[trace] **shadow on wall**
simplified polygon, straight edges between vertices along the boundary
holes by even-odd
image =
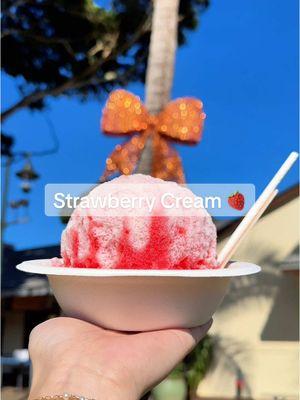
[[[256,262],[263,267],[260,274],[238,278],[232,281],[231,289],[221,307],[223,309],[229,308],[240,301],[245,301],[251,298],[274,298],[272,308],[268,316],[266,323],[261,332],[261,341],[299,341],[299,283],[298,276],[282,271],[282,264],[275,260],[270,252],[261,258]]]
[[[272,309],[269,315],[269,317],[262,331],[261,340],[266,341],[298,341],[299,339],[299,294],[299,283],[297,277],[283,273],[279,285],[278,291],[275,297]]]
[[[230,290],[226,296],[220,308],[221,310],[225,310],[234,306],[239,302],[254,298],[274,298],[281,282],[282,276],[280,270],[272,256],[272,254],[266,254],[261,259],[257,261],[258,265],[262,266],[262,271],[258,274],[234,278],[231,283]]]
[[[217,354],[217,358],[213,356],[212,362],[209,368],[211,371],[221,366],[222,370],[230,371],[232,375],[238,380],[242,379],[243,383],[243,395],[250,399],[252,398],[251,389],[248,383],[248,378],[246,373],[241,367],[242,363],[246,364],[249,359],[251,360],[251,348],[245,348],[245,344],[235,339],[219,335],[213,335],[213,354]]]

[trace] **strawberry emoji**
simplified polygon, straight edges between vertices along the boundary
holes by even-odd
[[[237,191],[229,196],[228,199],[228,203],[231,208],[232,206],[232,208],[240,211],[243,210],[245,202],[244,195]]]

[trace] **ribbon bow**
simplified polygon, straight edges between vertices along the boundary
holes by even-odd
[[[121,145],[117,145],[106,161],[106,167],[102,179],[103,180],[118,172],[125,175],[133,173],[139,161],[147,140],[151,135],[152,161],[151,175],[166,180],[172,180],[183,184],[185,180],[180,156],[171,144],[171,141],[192,144],[197,144],[201,139],[205,115],[202,109],[202,102],[192,98],[181,98],[171,102],[157,115],[150,115],[147,111],[140,98],[125,90],[116,90],[110,94],[104,109],[101,128],[105,134],[114,135],[132,135],[130,140]]]

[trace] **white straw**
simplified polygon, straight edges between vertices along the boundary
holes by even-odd
[[[244,229],[242,233],[238,231],[238,228],[242,225],[240,224],[234,232],[238,237],[237,241],[235,242],[230,251],[225,254],[225,256],[222,256],[223,251],[225,247],[225,245],[223,249],[220,253],[218,260],[220,264],[220,268],[224,268],[230,260],[233,254],[234,254],[242,240],[244,239],[247,234],[255,224],[258,220],[264,213],[265,211],[271,203],[278,193],[278,192],[277,188],[274,192],[273,191],[267,201],[263,205],[259,211],[248,226]],[[221,256],[223,257],[221,263],[220,260]]]
[[[266,187],[260,196],[251,208],[233,233],[224,247],[220,253],[218,257],[218,262],[221,267],[224,267],[229,260],[233,253],[236,249],[238,245],[244,237],[246,233],[255,223],[263,212],[264,206],[268,207],[268,199],[272,198],[272,195],[278,185],[297,159],[299,154],[296,152],[292,152],[280,168]]]

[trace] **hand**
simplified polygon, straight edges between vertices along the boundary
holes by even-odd
[[[124,333],[106,330],[86,322],[72,318],[60,317],[46,321],[35,328],[30,335],[29,350],[33,366],[33,377],[29,400],[42,396],[60,394],[65,392],[101,400],[137,400],[148,390],[162,380],[205,335],[211,326],[212,320],[200,327],[189,329],[171,329],[139,333]]]

